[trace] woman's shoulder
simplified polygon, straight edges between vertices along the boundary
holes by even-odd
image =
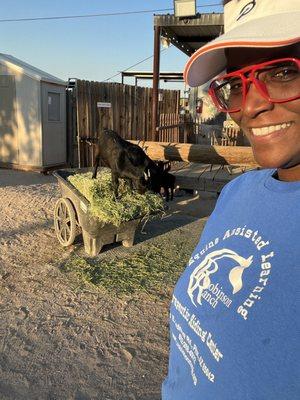
[[[234,185],[247,183],[248,184],[252,182],[257,183],[261,181],[264,181],[268,176],[272,175],[275,171],[272,169],[255,169],[243,173],[229,182],[228,185]]]
[[[226,195],[231,195],[235,192],[239,192],[243,190],[251,191],[252,187],[257,188],[264,184],[265,180],[274,173],[274,170],[268,169],[256,169],[244,173],[233,179],[228,183],[224,187],[221,192],[220,197],[224,197]]]

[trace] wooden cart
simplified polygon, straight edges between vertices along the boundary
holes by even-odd
[[[60,187],[61,196],[56,203],[54,213],[54,226],[57,237],[61,245],[65,247],[73,244],[79,227],[82,232],[85,251],[89,256],[96,256],[101,250],[103,245],[121,241],[124,247],[131,247],[134,242],[135,231],[141,219],[137,219],[122,223],[119,227],[109,224],[101,222],[98,218],[92,217],[88,211],[90,203],[67,179],[70,175],[87,172],[91,169],[85,168],[83,169],[64,169],[55,171],[53,174],[57,179]]]

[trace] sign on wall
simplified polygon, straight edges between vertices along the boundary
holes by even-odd
[[[111,103],[107,102],[97,102],[97,108],[111,108]]]

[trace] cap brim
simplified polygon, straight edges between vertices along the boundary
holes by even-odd
[[[199,86],[205,83],[223,71],[226,67],[226,60],[224,50],[225,48],[236,47],[277,47],[286,46],[300,41],[299,31],[300,21],[300,12],[284,13],[269,16],[247,22],[224,34],[200,48],[191,56],[186,65],[184,71],[184,79],[187,84],[192,87]],[[297,32],[297,37],[294,33]]]

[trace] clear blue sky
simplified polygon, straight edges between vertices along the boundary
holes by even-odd
[[[76,19],[17,22],[0,22],[0,33],[1,41],[0,52],[12,55],[20,59],[60,78],[66,80],[71,77],[83,79],[101,81],[153,54],[153,13],[145,14],[99,17]],[[173,0],[152,0],[148,1],[134,0],[112,0],[108,1],[96,0],[12,0],[6,1],[2,0],[0,19],[60,16],[131,11],[173,8]],[[161,71],[182,71],[187,58],[182,52],[172,47],[161,54]],[[152,60],[151,59],[133,68],[135,70],[152,71]],[[222,12],[222,6],[198,8],[198,12]],[[222,0],[197,0],[197,6],[220,3]],[[113,81],[120,82],[119,75]]]

